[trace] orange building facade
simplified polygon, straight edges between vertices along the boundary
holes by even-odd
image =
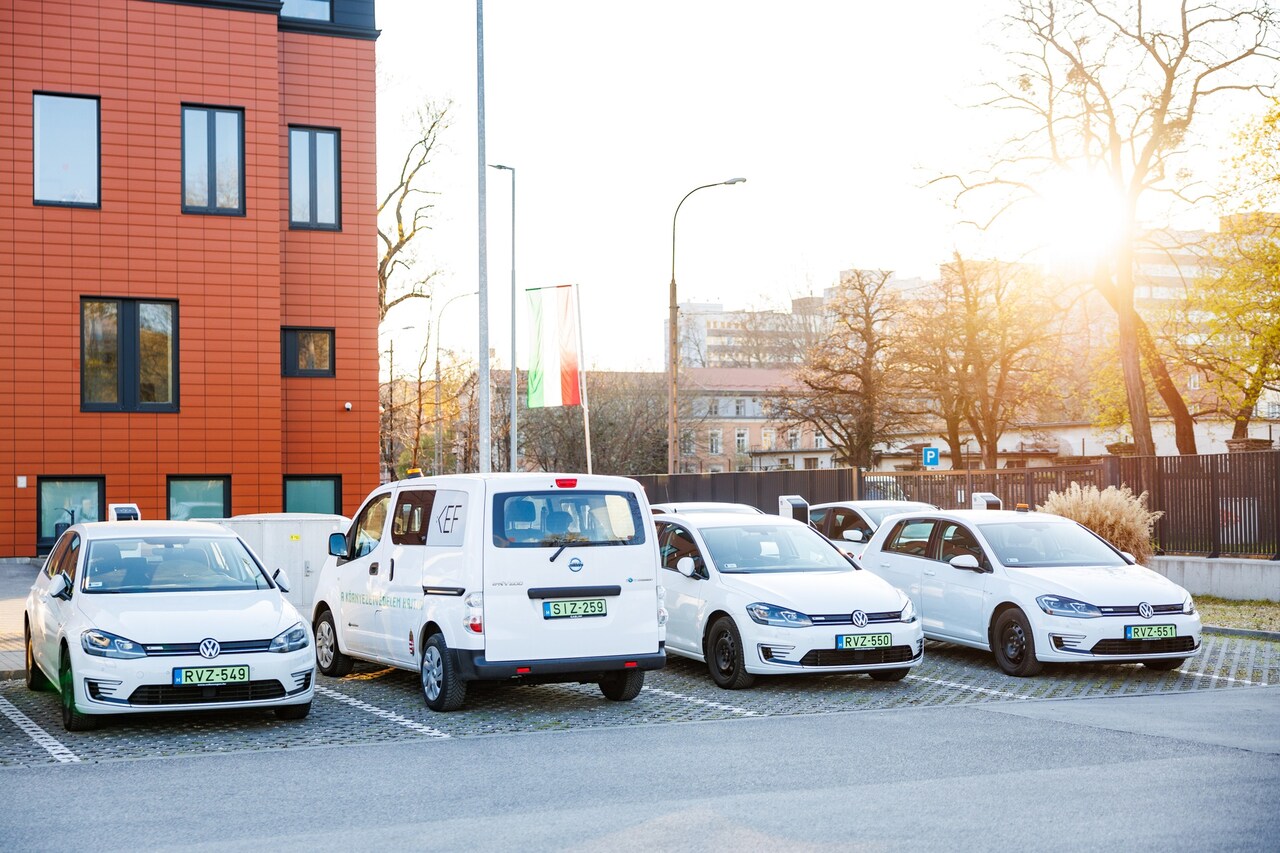
[[[161,0],[7,0],[0,8],[0,125],[0,327],[9,332],[0,342],[0,556],[31,556],[50,545],[61,523],[105,519],[111,503],[136,502],[146,518],[187,518],[274,511],[351,511],[378,480],[374,0]]]

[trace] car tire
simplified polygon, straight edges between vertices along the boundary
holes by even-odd
[[[872,679],[885,682],[895,682],[904,679],[909,673],[909,668],[898,668],[894,669],[880,670],[871,671],[869,674]]]
[[[599,685],[602,693],[608,700],[620,702],[633,700],[639,695],[643,688],[644,678],[644,671],[632,669],[606,673],[600,678]]]
[[[1165,659],[1147,660],[1142,662],[1145,667],[1157,671],[1171,671],[1176,669],[1186,662],[1186,658],[1173,658],[1169,659]]]
[[[317,666],[322,675],[339,678],[351,673],[354,660],[340,651],[333,614],[326,609],[317,618],[314,627]]]
[[[735,690],[750,687],[756,678],[745,669],[744,655],[740,633],[730,617],[724,616],[713,623],[706,640],[705,656],[710,674],[717,685],[724,689]]]
[[[1020,609],[1011,608],[1002,612],[996,620],[992,634],[993,639],[992,646],[997,665],[1006,673],[1018,677],[1030,677],[1039,673],[1043,668],[1043,664],[1036,658],[1034,637],[1025,614]]]
[[[420,676],[424,700],[431,710],[439,712],[448,712],[457,710],[463,706],[466,694],[466,685],[457,672],[452,657],[442,634],[436,632],[424,643],[420,666]]]
[[[33,691],[43,691],[52,686],[48,679],[35,661],[32,648],[29,625],[24,619],[24,639],[26,674],[26,686]]]
[[[66,731],[73,732],[80,732],[89,731],[97,728],[97,721],[95,717],[80,713],[76,705],[74,688],[75,678],[68,653],[65,649],[61,652],[59,672],[60,701],[63,725]]]
[[[309,701],[302,704],[275,707],[274,711],[276,718],[283,720],[298,720],[306,718],[309,714],[312,703]]]

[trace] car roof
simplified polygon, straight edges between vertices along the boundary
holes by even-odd
[[[85,539],[89,541],[124,538],[133,538],[153,536],[187,536],[198,537],[221,536],[237,536],[234,532],[214,522],[201,521],[138,520],[132,521],[87,522],[74,525],[72,529],[78,530]]]
[[[819,509],[840,507],[859,508],[876,508],[897,506],[901,505],[934,506],[928,502],[920,500],[904,500],[876,499],[872,500],[838,501],[815,504],[809,508],[814,509]]]
[[[1070,519],[1050,513],[1010,510],[989,510],[958,509],[954,510],[935,510],[899,513],[888,518],[898,518],[903,516],[957,520],[977,524],[1024,522],[1030,520],[1053,523],[1075,523]]]
[[[652,508],[660,510],[665,513],[675,513],[692,511],[702,513],[715,511],[740,514],[765,514],[759,509],[748,504],[731,502],[697,501],[677,501],[675,502],[662,502],[651,504]]]
[[[669,514],[655,520],[678,520],[682,523],[695,528],[733,526],[772,526],[778,524],[793,525],[808,529],[813,529],[802,522],[784,516],[761,513],[753,514],[737,512],[697,512],[689,515]]]

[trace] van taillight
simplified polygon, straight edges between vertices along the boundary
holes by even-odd
[[[624,668],[637,668],[637,662],[633,661],[626,661],[624,664]]]
[[[560,488],[575,488],[577,485],[577,479],[572,479],[567,478],[563,479],[555,479],[555,485]]]

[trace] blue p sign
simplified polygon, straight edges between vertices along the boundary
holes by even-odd
[[[940,463],[940,449],[936,447],[926,447],[922,449],[922,464],[925,466],[938,466]]]

